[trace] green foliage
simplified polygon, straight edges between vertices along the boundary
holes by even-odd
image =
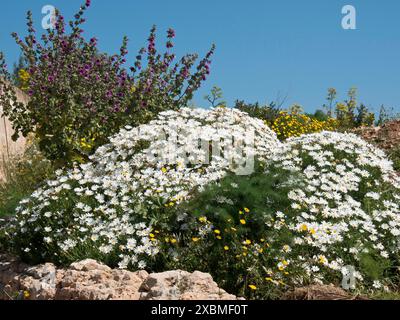
[[[30,145],[23,155],[19,157],[15,157],[4,161],[5,182],[0,182],[0,216],[10,216],[14,214],[15,209],[20,201],[24,198],[28,197],[33,191],[35,191],[42,182],[52,177],[54,170],[51,164],[39,151],[36,143]]]
[[[328,101],[328,105],[324,105],[324,108],[327,109],[327,115],[328,117],[332,117],[333,115],[333,110],[334,100],[336,99],[337,93],[337,92],[335,88],[329,88],[326,100]]]
[[[20,74],[21,70],[26,70],[27,68],[27,60],[24,56],[20,56],[18,62],[19,63],[14,63],[13,67],[12,80],[14,81],[12,81],[15,86],[21,89],[23,88],[24,84],[21,80]]]
[[[328,120],[329,118],[329,117],[323,110],[317,109],[314,114],[306,113],[307,116],[316,120],[323,122]]]
[[[242,100],[236,100],[234,108],[235,108],[241,111],[248,113],[250,116],[264,120],[270,127],[274,123],[275,119],[279,117],[280,113],[280,107],[279,109],[273,101],[268,105],[260,105],[258,102],[254,103],[246,103]]]
[[[223,94],[222,89],[216,86],[213,86],[209,95],[204,96],[204,99],[210,103],[211,107],[215,108],[218,107],[225,106],[226,104],[226,102],[222,100],[223,98]]]
[[[348,92],[347,99],[341,102],[336,102],[335,109],[335,113],[336,119],[338,123],[338,130],[344,131],[358,127],[363,126],[370,126],[374,125],[375,117],[374,113],[369,112],[368,108],[363,104],[358,105],[357,98],[357,88],[351,88]],[[337,93],[335,89],[331,88],[328,91],[328,95],[327,99],[329,102],[328,114],[330,114],[333,107],[334,102],[333,102],[336,97]]]
[[[191,271],[198,270],[211,273],[214,279],[225,289],[232,293],[250,298],[277,298],[286,285],[275,280],[265,280],[271,276],[265,267],[275,263],[270,256],[262,254],[266,250],[270,250],[268,241],[273,239],[275,247],[280,247],[292,236],[285,232],[276,232],[264,222],[272,220],[276,211],[289,208],[291,204],[286,194],[292,185],[300,183],[293,175],[289,176],[287,172],[272,169],[266,172],[263,163],[257,163],[255,172],[249,176],[228,175],[218,183],[207,186],[204,191],[194,196],[193,200],[177,208],[177,212],[190,212],[191,216],[184,230],[170,230],[179,241],[172,249],[178,259],[166,259],[166,268],[184,268]],[[257,293],[248,286],[257,286]],[[172,248],[167,246],[163,251],[167,252]]]
[[[380,107],[379,114],[376,124],[377,126],[381,126],[388,122],[392,120],[400,119],[400,113],[396,114],[393,107],[391,108],[390,108],[383,105]]]
[[[393,166],[395,170],[400,172],[400,146],[398,146],[388,152],[389,153],[389,157],[393,162]]]
[[[67,28],[64,17],[57,11],[55,29],[49,29],[39,39],[33,26],[32,13],[28,12],[27,17],[28,35],[22,39],[14,32],[13,36],[22,51],[21,65],[17,66],[19,76],[21,70],[23,77],[23,88],[31,98],[27,104],[17,102],[12,77],[9,73],[2,53],[0,51],[0,88],[3,93],[0,98],[4,113],[12,123],[15,132],[13,139],[33,133],[37,137],[40,148],[48,159],[52,160],[57,167],[69,165],[74,161],[85,162],[98,146],[105,144],[110,136],[126,125],[135,125],[148,122],[160,111],[186,106],[210,72],[211,57],[214,51],[214,45],[200,62],[196,54],[186,54],[177,63],[175,54],[171,52],[175,33],[171,28],[167,32],[166,52],[158,52],[156,48],[156,27],[151,29],[146,48],[140,50],[132,67],[126,70],[124,66],[126,62],[128,39],[124,37],[119,54],[110,56],[97,49],[97,38],[86,39],[83,35],[82,25],[85,21],[84,14],[90,5],[90,1],[86,1]],[[17,85],[21,85],[19,77]]]
[[[372,251],[372,253],[361,253],[359,257],[360,261],[360,266],[363,271],[370,279],[377,280],[381,279],[384,275],[385,270],[387,270],[390,266],[390,265],[387,259],[384,259],[377,254]]]

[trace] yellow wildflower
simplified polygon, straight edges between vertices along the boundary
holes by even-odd
[[[199,221],[203,223],[207,222],[207,218],[203,216],[204,217],[200,217],[199,220]]]

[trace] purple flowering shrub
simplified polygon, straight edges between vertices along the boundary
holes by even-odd
[[[65,165],[77,160],[84,161],[99,146],[107,142],[107,138],[118,131],[124,125],[136,125],[149,121],[162,110],[175,109],[186,106],[209,73],[210,58],[214,51],[214,46],[200,62],[195,66],[198,56],[194,54],[188,54],[176,62],[176,57],[171,51],[175,34],[172,29],[168,30],[165,53],[159,53],[156,48],[156,27],[151,28],[147,46],[140,50],[132,67],[126,68],[128,38],[124,37],[119,54],[108,55],[97,50],[97,38],[86,40],[83,36],[82,25],[85,21],[84,14],[90,4],[88,0],[69,23],[68,31],[63,15],[56,11],[55,27],[46,31],[39,40],[33,26],[32,13],[28,12],[27,17],[28,35],[22,40],[16,33],[12,34],[28,63],[26,70],[29,75],[25,90],[30,97],[29,103],[25,105],[16,101],[16,94],[2,54],[0,52],[0,102],[3,106],[3,112],[12,121],[15,132],[14,139],[21,135],[25,136],[33,132],[38,140],[40,148],[48,158],[54,161],[56,165]]]

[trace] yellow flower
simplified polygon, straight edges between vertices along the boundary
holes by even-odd
[[[221,233],[220,230],[216,229],[217,230],[214,230],[215,235],[216,234],[220,234]]]
[[[328,261],[327,260],[324,256],[321,256],[323,255],[319,256],[319,263],[324,264]]]
[[[223,238],[220,236],[215,237],[219,240],[221,240]]]
[[[242,219],[241,218],[240,222],[243,226],[244,225],[246,224],[246,220]]]
[[[24,298],[26,298],[26,299],[30,297],[30,295],[29,291],[26,291],[26,290],[22,293],[24,294]]]
[[[173,238],[169,241],[173,244],[174,244],[178,241],[177,240]]]
[[[300,230],[303,231],[307,231],[308,229],[307,225],[306,224],[302,224],[300,227]]]
[[[204,217],[200,217],[199,220],[199,221],[203,223],[207,222],[207,218],[203,216]]]
[[[192,240],[194,242],[198,242],[200,239],[201,238],[193,237]]]
[[[242,214],[243,216],[244,212],[240,210],[239,213],[241,216]]]
[[[315,229],[311,228],[309,232],[310,232],[310,234],[314,235],[316,233]]]
[[[249,209],[245,207],[244,210],[247,214],[248,213],[251,211]]]
[[[224,250],[227,251],[230,249],[228,246],[224,246]]]
[[[164,173],[166,173],[168,170],[164,167],[160,170]]]
[[[245,243],[246,245],[250,245],[251,244],[251,240],[247,240],[249,239],[245,240]]]
[[[152,233],[150,233],[149,236],[150,238],[154,238],[156,236]]]
[[[254,285],[249,285],[249,288],[252,290],[257,290],[257,287]]]

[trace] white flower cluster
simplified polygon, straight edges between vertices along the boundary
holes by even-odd
[[[235,170],[248,166],[244,162],[256,156],[266,160],[281,146],[275,135],[261,120],[252,118],[240,111],[223,108],[208,110],[184,108],[178,111],[162,112],[156,120],[136,128],[127,127],[111,138],[110,143],[99,148],[88,163],[75,168],[67,172],[57,172],[57,179],[48,182],[46,186],[34,192],[30,198],[22,201],[17,210],[13,239],[21,246],[21,242],[26,242],[23,249],[26,254],[36,255],[45,252],[61,257],[72,257],[83,252],[96,257],[116,256],[120,267],[134,266],[145,267],[145,259],[154,255],[158,252],[157,240],[151,229],[150,222],[142,217],[137,211],[141,204],[154,205],[165,205],[178,203],[190,196],[190,192],[224,176],[228,170]]]
[[[253,165],[252,160],[255,156],[261,159],[268,159],[281,145],[274,132],[265,125],[263,121],[250,117],[241,111],[224,108],[217,108],[212,110],[184,108],[178,111],[167,111],[160,114],[157,119],[146,125],[142,125],[136,128],[125,128],[118,134],[110,139],[111,143],[99,148],[92,158],[92,162],[82,169],[93,172],[94,176],[100,176],[109,184],[122,185],[134,192],[141,201],[154,197],[176,202],[186,199],[193,188],[197,187],[201,188],[210,182],[220,179],[228,170],[237,171]]]
[[[315,280],[324,281],[324,270],[339,271],[348,264],[359,266],[362,255],[367,254],[379,259],[387,259],[399,254],[400,216],[400,186],[399,179],[386,155],[355,135],[332,132],[322,132],[289,139],[280,153],[274,155],[273,160],[278,166],[302,176],[303,184],[295,187],[287,194],[292,204],[287,214],[280,212],[276,215],[277,219],[272,226],[276,228],[287,226],[295,236],[291,250],[294,255],[292,259],[305,270]],[[357,270],[354,275],[356,279],[362,282],[364,275],[361,270]]]

